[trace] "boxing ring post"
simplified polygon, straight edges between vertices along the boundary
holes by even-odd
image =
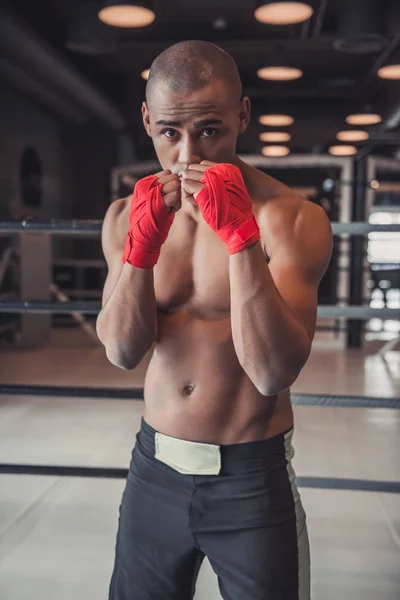
[[[372,156],[368,158],[368,177],[369,181],[380,181],[379,170],[382,169],[391,172],[400,173],[400,160]],[[380,210],[391,211],[397,207],[389,206],[381,207],[373,205],[373,197],[372,199],[373,192],[370,188],[367,195],[367,216],[373,212],[379,212]],[[377,353],[384,359],[385,354],[395,349],[400,342],[400,332],[397,338],[387,341]],[[384,186],[380,185],[378,189],[384,189]],[[400,185],[398,190],[400,193]]]
[[[2,284],[4,279],[5,274],[10,264],[13,253],[13,250],[10,244],[4,251],[2,254],[0,261],[0,288]]]

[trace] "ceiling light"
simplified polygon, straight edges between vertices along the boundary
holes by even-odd
[[[353,155],[357,153],[357,149],[355,146],[347,145],[335,145],[337,146],[332,146],[329,148],[329,152],[331,155],[338,156],[349,156]]]
[[[294,118],[288,115],[276,114],[270,114],[266,115],[259,116],[259,123],[266,126],[288,126],[294,124]]]
[[[383,67],[378,70],[378,76],[383,79],[395,80],[399,80],[400,78],[400,64],[391,64],[393,65],[388,65]]]
[[[144,27],[152,23],[155,18],[155,13],[148,8],[148,2],[145,3],[140,0],[124,1],[126,0],[105,0],[102,7],[97,15],[102,22],[115,27],[128,28],[135,28]]]
[[[150,73],[150,69],[146,69],[141,72],[141,76],[143,79],[147,81]]]
[[[284,146],[266,146],[262,148],[262,153],[264,156],[273,157],[279,157],[286,156],[290,153],[290,149],[288,147]]]
[[[307,3],[300,1],[286,1],[278,2],[269,0],[261,1],[261,5],[255,11],[254,16],[261,23],[273,25],[286,25],[300,23],[309,19],[313,13],[313,8]]]
[[[353,141],[351,142],[362,141],[366,140],[369,138],[369,134],[365,131],[359,130],[344,130],[337,133],[337,139],[341,141],[348,141],[346,142]]]
[[[356,113],[358,114],[353,114],[346,117],[346,122],[351,125],[371,125],[379,123],[383,120],[380,115],[373,113]]]
[[[303,73],[300,69],[292,67],[278,66],[260,68],[257,72],[258,77],[262,79],[276,81],[289,81],[298,79],[302,77]]]
[[[286,142],[290,141],[291,137],[292,136],[288,133],[284,132],[262,132],[259,137],[261,141],[268,142]]]

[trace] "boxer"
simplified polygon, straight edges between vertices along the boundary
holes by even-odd
[[[298,196],[288,187],[242,161],[236,154],[237,137],[245,132],[250,118],[250,100],[244,96],[236,63],[227,53],[209,42],[186,41],[168,48],[152,63],[142,110],[143,122],[163,170],[138,181],[131,197],[113,202],[104,219],[102,243],[109,270],[96,329],[110,361],[122,369],[134,369],[152,349],[144,386],[144,411],[121,504],[114,566],[110,587],[110,600],[188,600],[193,596],[197,573],[205,555],[216,574],[224,600],[310,600],[310,562],[306,520],[292,469],[293,414],[289,391],[308,359],[316,325],[318,287],[330,261],[332,242],[330,222],[322,208]]]

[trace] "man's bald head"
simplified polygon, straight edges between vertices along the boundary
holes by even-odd
[[[146,87],[146,99],[148,103],[153,90],[157,84],[162,83],[175,92],[195,91],[206,86],[213,80],[217,79],[226,83],[233,97],[236,97],[239,104],[242,96],[242,86],[237,66],[232,57],[219,47],[211,43],[203,41],[184,41],[170,47],[160,54],[152,63]]]

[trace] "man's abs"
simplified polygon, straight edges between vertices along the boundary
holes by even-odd
[[[188,311],[183,310],[172,314],[159,314],[158,338],[147,373],[144,388],[145,406],[144,419],[155,429],[171,436],[196,441],[220,444],[232,444],[265,439],[289,430],[294,422],[289,391],[272,397],[266,397],[261,395],[240,366],[234,348],[229,317],[219,320],[206,321],[195,317]]]

